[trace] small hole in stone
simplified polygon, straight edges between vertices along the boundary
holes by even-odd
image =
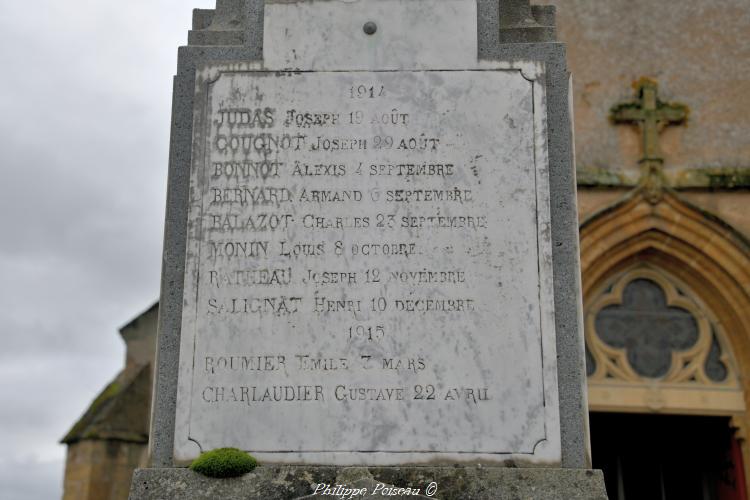
[[[374,22],[370,21],[366,23],[365,23],[363,27],[364,32],[368,35],[373,35],[377,30],[377,26]]]

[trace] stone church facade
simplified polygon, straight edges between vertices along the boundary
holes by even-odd
[[[605,470],[610,498],[658,498],[642,494],[650,488],[660,489],[662,498],[746,499],[750,468],[748,381],[750,377],[750,37],[750,4],[745,0],[706,2],[702,0],[553,0],[557,10],[557,37],[567,45],[574,111],[583,301],[594,466]],[[64,499],[127,499],[130,472],[146,462],[157,309],[156,304],[120,330],[127,347],[126,367],[103,391],[63,440],[68,446]],[[627,441],[647,446],[652,457],[641,463],[643,490],[634,485],[632,460]],[[211,11],[196,11],[194,30],[204,28]],[[549,9],[535,9],[536,22],[549,28]],[[685,458],[684,477],[675,479],[672,469]],[[680,488],[703,491],[704,497],[674,493]],[[690,459],[693,452],[707,460]]]

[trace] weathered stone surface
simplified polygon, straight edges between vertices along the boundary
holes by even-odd
[[[548,6],[530,5],[530,0],[502,0],[500,4],[499,20],[500,26],[499,34],[501,43],[518,43],[551,42],[555,40],[555,6]]]
[[[477,9],[476,0],[390,0],[339,2],[322,1],[298,2],[290,8],[289,1],[268,1],[265,8],[264,47],[264,67],[272,69],[298,69],[321,70],[345,68],[349,70],[366,69],[388,70],[393,69],[464,69],[467,62],[475,60],[477,50]],[[363,29],[367,22],[374,24],[375,31],[367,35]]]
[[[741,83],[750,80],[750,65],[742,63],[750,58],[750,44],[743,42],[734,44],[728,41],[744,40],[750,20],[750,10],[745,0],[728,0],[720,2],[689,0],[593,2],[589,0],[548,0],[557,6],[558,38],[570,48],[568,62],[573,74],[578,164],[582,167],[604,167],[616,172],[627,172],[637,176],[639,159],[642,154],[640,133],[636,127],[612,127],[608,121],[609,109],[613,104],[631,98],[633,82],[646,75],[658,80],[663,101],[682,101],[690,107],[690,126],[667,128],[660,139],[667,173],[677,169],[720,167],[747,167],[750,156],[750,113],[750,94],[740,91]]]
[[[560,44],[500,44],[498,38],[498,11],[496,1],[478,0],[478,54],[481,61],[473,60],[472,64],[485,61],[538,61],[547,64],[547,72],[542,80],[548,93],[547,121],[549,125],[550,171],[550,186],[553,196],[551,237],[554,272],[554,280],[560,396],[562,462],[565,466],[584,467],[588,464],[582,341],[580,324],[580,298],[575,291],[579,290],[577,228],[575,213],[575,183],[572,168],[571,131],[568,110],[568,75],[565,68],[564,49]],[[159,351],[160,367],[157,379],[152,448],[154,464],[167,467],[173,463],[173,436],[177,383],[177,364],[176,347],[180,342],[185,246],[185,219],[188,208],[188,173],[192,159],[192,119],[196,69],[214,61],[257,61],[261,59],[263,28],[257,13],[263,13],[258,0],[249,1],[254,17],[248,21],[248,32],[254,37],[247,40],[244,47],[188,47],[181,49],[175,91],[173,129],[168,202]],[[334,49],[344,58],[351,47],[339,46]]]
[[[541,68],[484,67],[480,70],[446,71],[275,73],[247,70],[235,66],[205,68],[196,98],[195,160],[193,164],[177,419],[176,455],[180,461],[195,458],[201,450],[238,446],[266,461],[378,465],[446,461],[504,461],[517,459],[546,464],[560,463],[546,136]]]
[[[379,495],[388,487],[419,489],[419,496],[391,496],[387,498],[431,498],[449,500],[607,500],[601,471],[574,469],[530,469],[466,467],[417,467],[357,468],[339,469],[331,467],[262,466],[238,479],[212,479],[201,476],[187,469],[140,469],[134,474],[130,500],[206,500],[218,498],[230,498],[234,500],[289,500],[303,498],[333,498],[321,496],[322,488],[316,497],[312,495],[318,485],[325,484],[333,488],[338,484],[354,488],[368,488],[367,495],[356,495],[351,498],[382,498],[371,494],[380,483]]]
[[[246,40],[246,26],[248,22],[246,16],[248,8],[246,0],[217,0],[216,9],[212,10],[204,9],[195,9],[193,13],[193,28],[188,35],[188,44],[198,46],[221,46],[242,45]]]
[[[92,440],[88,439],[69,444],[64,483],[63,500],[124,500],[128,498],[134,469],[145,466],[147,454],[147,447],[146,443],[140,443],[116,440]]]

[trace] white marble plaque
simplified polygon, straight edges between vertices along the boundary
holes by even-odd
[[[455,71],[389,71],[271,72],[236,66],[206,68],[198,79],[175,443],[175,458],[186,461],[202,451],[229,445],[245,449],[267,462],[353,464],[390,464],[463,461],[557,463],[560,456],[544,99],[542,87],[515,68],[495,68]]]
[[[272,69],[328,70],[333,69],[361,70],[366,69],[391,70],[412,69],[465,69],[467,61],[475,61],[477,52],[477,0],[311,0],[296,2],[281,0],[266,0],[264,20],[264,67]],[[362,31],[366,22],[373,22],[377,30],[369,36]]]

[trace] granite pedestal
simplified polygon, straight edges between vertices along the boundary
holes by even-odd
[[[444,500],[607,500],[601,471],[577,469],[532,469],[476,467],[414,467],[348,468],[301,466],[265,466],[237,479],[209,479],[186,469],[141,469],[135,472],[130,500],[161,500],[165,499],[200,500],[226,499],[239,500],[287,500],[307,498],[343,498],[330,495],[312,494],[319,483],[327,485],[333,490],[337,485],[346,486],[338,492],[350,491],[350,498],[432,498]],[[402,495],[393,495],[396,488],[402,488]]]

